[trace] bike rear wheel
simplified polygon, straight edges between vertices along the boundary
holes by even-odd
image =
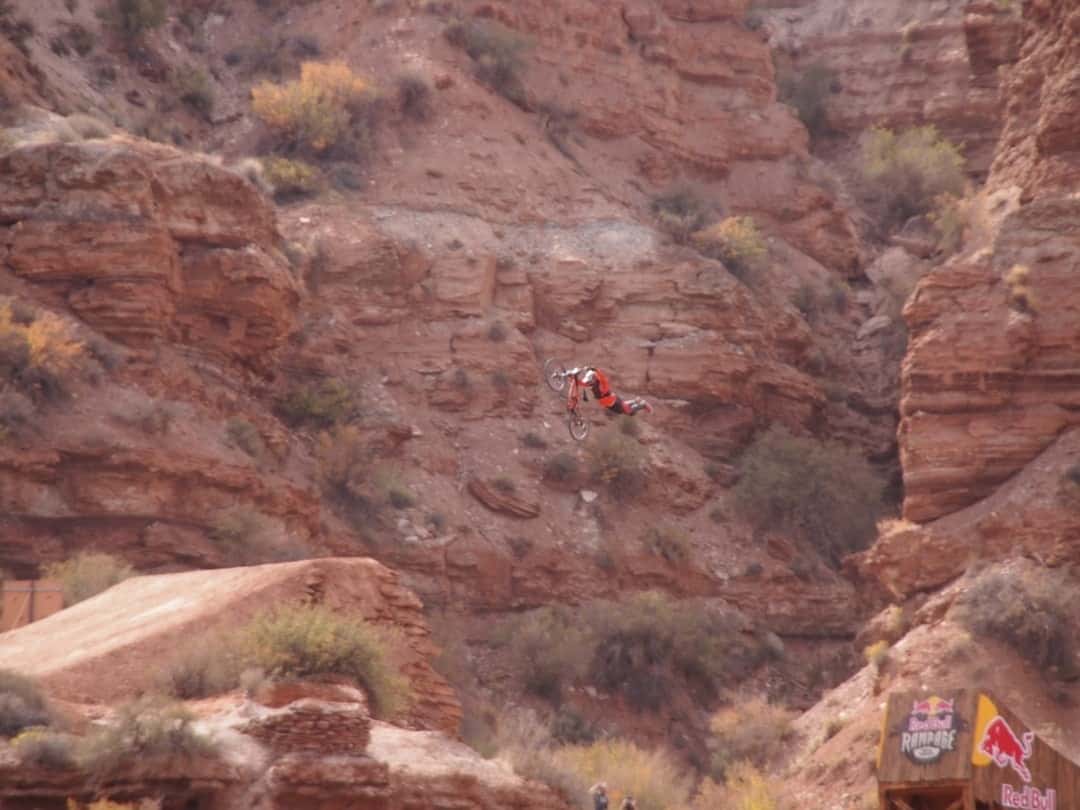
[[[569,415],[568,423],[571,436],[576,440],[581,441],[587,437],[590,429],[590,422],[574,410]]]
[[[544,365],[544,379],[549,388],[557,392],[561,391],[565,388],[567,380],[564,375],[565,371],[565,367],[556,358],[551,358],[546,361]]]

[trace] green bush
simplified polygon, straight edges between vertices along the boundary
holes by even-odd
[[[174,78],[174,86],[180,101],[186,104],[209,121],[213,110],[214,100],[214,92],[208,75],[205,70],[194,66],[185,66],[178,70]]]
[[[988,569],[973,575],[969,586],[960,591],[950,611],[951,617],[976,634],[1002,641],[1039,669],[1070,675],[1073,669],[1073,646],[1069,607],[1069,594],[1075,591],[1076,584],[1063,572],[1030,565],[1016,571],[1007,572],[996,569]]]
[[[608,429],[593,442],[586,451],[592,480],[606,484],[611,494],[618,500],[628,500],[638,495],[645,489],[646,483],[647,453],[643,445],[633,437],[614,429]]]
[[[47,702],[34,682],[30,679],[10,670],[0,669],[0,737],[11,737],[18,734],[27,728],[50,725],[51,716]]]
[[[692,188],[684,186],[671,189],[653,198],[650,205],[661,229],[670,235],[676,243],[685,244],[689,242],[692,234],[703,228],[708,220],[710,207],[698,191]]]
[[[617,601],[597,601],[578,608],[546,607],[513,619],[507,624],[512,656],[519,666],[519,677],[525,690],[558,705],[566,685],[582,681],[608,693],[621,695],[636,709],[657,710],[674,688],[681,688],[703,702],[716,698],[720,689],[746,677],[766,655],[762,644],[745,638],[745,622],[737,613],[698,601],[677,602],[661,594],[645,593]]]
[[[227,564],[236,566],[298,560],[310,556],[310,547],[293,536],[276,520],[250,506],[238,505],[219,512],[214,518],[209,528],[210,538],[217,543]]]
[[[415,74],[406,74],[398,77],[397,84],[399,106],[404,116],[415,121],[425,121],[430,117],[431,113],[430,99],[431,95],[431,87],[423,77]]]
[[[566,452],[561,452],[553,456],[546,461],[544,471],[546,478],[561,483],[574,479],[579,473],[580,466],[576,457]]]
[[[898,135],[886,128],[872,128],[864,137],[861,164],[862,177],[869,193],[881,201],[883,208],[883,223],[886,228],[897,227],[911,217],[929,212],[932,208],[936,197],[943,194],[962,195],[965,186],[964,160],[956,146],[941,137],[934,125],[907,129]]]
[[[318,383],[294,387],[278,404],[278,412],[291,427],[306,427],[327,428],[349,421],[361,411],[358,393],[351,385],[338,378],[331,378]]]
[[[76,767],[74,738],[70,735],[39,728],[31,728],[21,733],[10,742],[21,766],[58,770],[70,769]]]
[[[353,678],[367,689],[375,713],[382,717],[391,716],[410,701],[409,685],[389,659],[389,641],[377,629],[363,621],[338,615],[321,606],[296,606],[277,609],[257,617],[240,632],[240,642],[245,666],[257,667],[272,677],[307,677],[329,673]]]
[[[465,51],[473,61],[476,78],[513,103],[523,108],[527,106],[525,89],[521,79],[524,63],[522,56],[527,47],[527,40],[493,21],[473,19],[466,21],[457,21],[445,28],[444,35],[449,42]]]
[[[124,561],[110,554],[93,552],[81,552],[63,562],[48,564],[43,571],[45,578],[59,580],[62,586],[65,606],[69,606],[89,598],[135,575],[135,571]]]
[[[243,663],[237,654],[235,639],[225,635],[217,635],[209,638],[200,638],[198,642],[185,647],[166,661],[158,677],[157,685],[167,694],[183,700],[199,699],[229,691],[238,685]]]
[[[283,202],[317,194],[322,186],[323,177],[319,169],[303,161],[279,157],[270,157],[262,161],[262,176],[273,190],[273,195],[277,201]]]
[[[76,747],[76,756],[80,766],[96,778],[103,778],[133,763],[150,758],[158,758],[171,761],[213,756],[218,748],[210,739],[197,732],[193,726],[194,716],[180,704],[158,698],[143,698],[120,708],[114,721],[83,738]]]
[[[23,394],[17,391],[6,389],[0,391],[0,442],[12,437],[17,437],[23,434],[33,423],[36,411],[31,400]]]
[[[674,527],[668,526],[659,527],[655,526],[647,529],[643,536],[643,542],[646,549],[650,554],[659,557],[672,564],[678,564],[686,562],[690,556],[690,539],[686,532]]]
[[[554,762],[577,777],[570,784],[591,784],[604,779],[609,783],[610,806],[617,807],[623,795],[633,795],[639,810],[666,810],[687,805],[693,781],[676,760],[661,749],[651,751],[643,749],[626,740],[608,739],[581,746],[565,746],[553,751]]]
[[[789,73],[781,77],[778,83],[779,97],[780,101],[793,107],[812,137],[820,137],[828,132],[826,113],[826,102],[834,80],[834,76],[831,70],[821,63],[815,63],[803,71]]]
[[[743,454],[739,462],[740,479],[732,491],[734,503],[745,518],[757,527],[797,532],[814,544],[825,557],[837,563],[844,554],[859,549],[874,536],[876,521],[881,511],[883,482],[867,461],[855,451],[838,443],[792,436],[783,427],[775,426],[759,436]]]
[[[167,0],[112,0],[111,4],[104,9],[102,15],[105,21],[114,27],[124,39],[130,42],[136,41],[146,32],[160,26],[165,22],[167,9]]]
[[[534,449],[545,449],[548,445],[547,441],[540,435],[533,431],[529,431],[521,436],[521,442],[527,447]]]
[[[258,429],[250,422],[244,419],[237,417],[229,420],[226,425],[226,435],[230,441],[248,455],[257,459],[265,456],[266,448]]]

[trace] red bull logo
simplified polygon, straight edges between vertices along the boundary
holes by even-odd
[[[1034,733],[1028,731],[1021,736],[1016,735],[1004,718],[999,715],[989,721],[978,746],[978,750],[987,756],[1000,768],[1011,767],[1026,783],[1031,781],[1031,774],[1025,762],[1031,757]]]
[[[900,731],[901,743],[901,752],[914,762],[921,764],[929,764],[937,761],[945,753],[955,750],[957,733],[960,729],[960,724],[954,712],[954,701],[933,696],[928,698],[914,701],[911,711]]]
[[[1025,786],[1020,790],[1008,784],[1002,784],[1001,789],[1001,804],[1003,808],[1009,808],[1013,810],[1056,810],[1056,793],[1054,789],[1048,789],[1044,792],[1030,786]]]

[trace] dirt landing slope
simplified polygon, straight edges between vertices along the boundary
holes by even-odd
[[[398,575],[371,559],[315,559],[311,561],[140,577],[122,583],[97,596],[41,621],[0,636],[0,659],[6,666],[38,679],[46,688],[74,701],[112,701],[129,697],[152,682],[160,666],[183,642],[237,624],[264,609],[281,604],[314,601],[400,631],[408,644],[400,652],[400,666],[419,698],[407,718],[394,718],[408,726],[455,732],[462,712],[451,689],[429,664],[434,651],[418,598],[399,583]]]

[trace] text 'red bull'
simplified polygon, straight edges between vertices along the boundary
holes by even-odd
[[[1032,753],[1032,742],[1035,735],[1031,732],[1024,733],[1022,738],[1017,736],[1004,718],[999,715],[992,719],[987,726],[979,747],[982,752],[993,760],[996,765],[1002,768],[1009,766],[1026,782],[1031,782],[1031,774],[1026,764]]]
[[[1044,793],[1031,786],[1024,786],[1022,790],[1004,783],[1001,787],[1001,806],[1013,810],[1056,810],[1056,793],[1054,789],[1047,789]]]

